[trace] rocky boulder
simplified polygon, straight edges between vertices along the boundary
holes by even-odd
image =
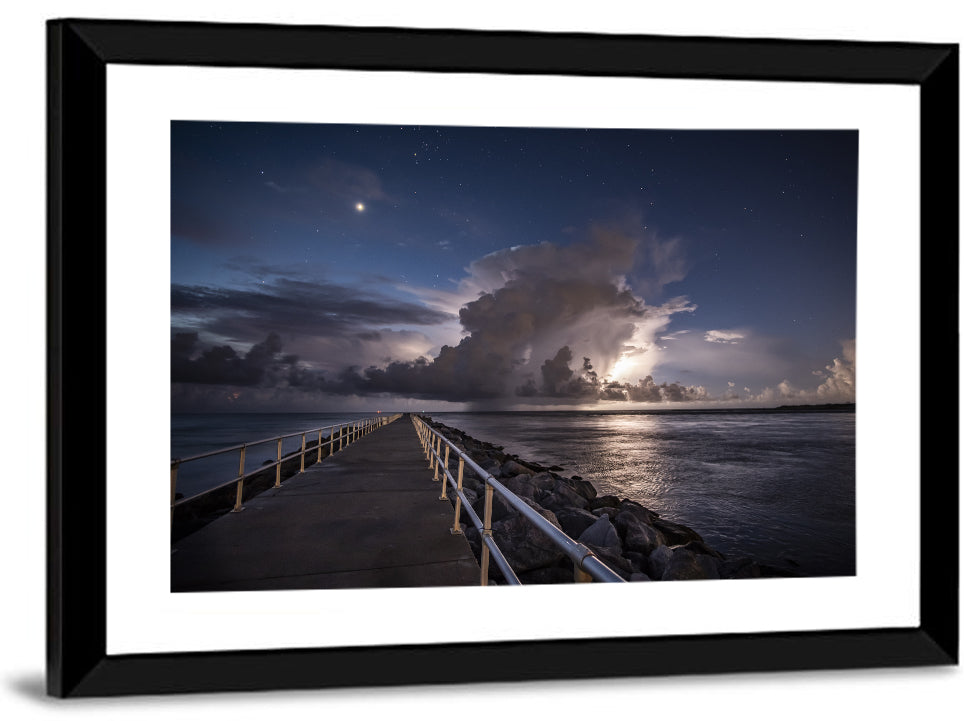
[[[725,558],[722,554],[708,546],[705,542],[701,541],[692,540],[682,546],[684,548],[695,553],[711,556],[719,560],[725,560]]]
[[[550,493],[542,498],[542,504],[547,508],[556,510],[567,507],[571,507],[583,509],[588,509],[589,505],[589,500],[575,491],[566,483],[560,479],[555,482]]]
[[[653,579],[660,580],[673,557],[673,549],[667,546],[662,545],[657,547],[654,551],[647,556],[645,568],[640,569],[645,572]]]
[[[597,491],[594,485],[590,482],[582,479],[574,475],[571,479],[560,478],[561,483],[583,498],[588,502],[591,501],[597,497]]]
[[[540,489],[536,485],[532,483],[530,474],[524,473],[501,479],[502,484],[516,495],[522,496],[536,501],[536,496],[540,493]]]
[[[502,476],[502,464],[495,458],[486,457],[480,461],[476,459],[476,462],[484,471],[498,479]]]
[[[645,555],[635,551],[631,551],[623,550],[623,557],[631,563],[634,571],[644,572],[647,567],[648,569],[647,558]]]
[[[747,558],[738,558],[720,563],[718,567],[718,571],[721,578],[732,579],[759,578],[763,576],[761,566],[751,559]]]
[[[651,526],[641,522],[637,516],[627,511],[622,511],[616,515],[614,524],[623,542],[623,546],[626,550],[635,551],[648,556],[660,545],[665,545],[665,540],[660,532]]]
[[[612,507],[605,506],[593,509],[590,512],[596,517],[607,517],[613,520],[618,515],[619,511],[618,507]]]
[[[571,538],[576,539],[590,526],[598,520],[596,516],[582,509],[574,508],[563,508],[554,512],[564,532]]]
[[[504,462],[501,467],[501,471],[502,475],[507,477],[522,474],[528,474],[530,477],[536,475],[537,471],[512,459],[511,459]]]
[[[619,506],[619,498],[613,495],[605,495],[603,496],[598,496],[590,501],[590,510],[607,507],[612,508]]]
[[[692,541],[697,541],[704,544],[703,538],[697,532],[685,525],[665,520],[661,518],[655,518],[652,525],[663,534],[667,544],[672,546],[677,545],[684,545]]]
[[[494,492],[492,500],[492,515],[491,520],[493,524],[509,516],[515,515],[518,513],[498,492]],[[473,509],[481,520],[484,522],[485,517],[484,513],[485,501],[484,493],[481,493],[472,505]]]
[[[616,529],[610,521],[609,518],[604,516],[599,518],[590,526],[585,529],[577,538],[578,542],[588,545],[604,547],[614,547],[620,550],[621,546],[620,537]]]
[[[521,514],[516,513],[507,516],[492,525],[492,535],[516,574],[553,565],[566,558],[564,552],[551,541],[549,537]],[[553,513],[533,502],[528,503],[551,523],[561,530],[560,524]]]
[[[547,493],[551,492],[556,482],[557,478],[548,472],[539,472],[531,477],[531,482],[543,493]]]
[[[596,557],[625,580],[629,580],[634,571],[631,563],[621,555],[619,547],[597,546],[592,544],[586,543],[586,547],[590,549]]]
[[[659,514],[643,506],[637,502],[625,499],[617,503],[618,511],[630,513],[641,522],[647,525],[653,526],[655,522],[659,517]]]
[[[559,565],[535,569],[527,572],[517,574],[522,585],[537,584],[549,584],[572,583],[574,579],[572,570]]]
[[[673,548],[673,554],[662,575],[660,580],[691,580],[714,579],[720,578],[717,561],[708,555],[695,553],[682,547]]]

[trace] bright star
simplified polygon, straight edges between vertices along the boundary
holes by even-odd
[[[365,207],[363,203],[359,202],[355,204],[355,207],[356,211],[361,212],[365,210]]]

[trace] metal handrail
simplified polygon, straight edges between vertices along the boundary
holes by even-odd
[[[412,418],[430,465],[434,470],[434,480],[441,480],[442,492],[440,499],[447,499],[446,488],[448,484],[456,491],[455,518],[452,533],[460,533],[460,513],[463,502],[470,519],[482,537],[481,585],[487,585],[489,558],[493,559],[511,586],[521,584],[492,536],[491,521],[493,493],[497,492],[514,509],[532,523],[573,561],[574,581],[626,582],[623,578],[604,563],[586,546],[574,540],[554,525],[472,460],[469,455],[419,417],[413,414]],[[485,482],[484,518],[480,519],[461,489],[466,464]],[[460,459],[456,479],[448,469],[450,450]]]
[[[171,524],[175,508],[233,484],[237,484],[236,500],[232,512],[243,510],[242,501],[244,480],[275,467],[275,487],[281,487],[281,465],[297,456],[301,457],[300,472],[305,470],[305,457],[308,451],[307,438],[309,434],[318,434],[316,463],[322,460],[322,449],[326,446],[330,447],[328,455],[332,455],[367,434],[402,417],[400,413],[387,416],[376,416],[358,420],[337,423],[302,431],[239,444],[182,458],[171,459]],[[239,450],[239,474],[226,481],[185,498],[175,500],[178,469],[185,463]],[[248,447],[262,444],[271,441],[277,441],[277,459],[245,473],[245,452]],[[301,436],[301,448],[282,457],[282,444],[285,439]],[[326,441],[322,443],[323,433],[326,429],[330,431]]]

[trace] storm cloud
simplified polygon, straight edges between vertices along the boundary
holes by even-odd
[[[458,318],[463,337],[455,345],[442,345],[434,355],[386,357],[379,363],[359,364],[344,356],[340,367],[321,367],[309,357],[299,363],[296,353],[282,360],[278,336],[311,337],[330,344],[332,337],[374,344],[392,327],[442,324],[452,319],[447,312],[370,293],[364,298],[336,285],[279,278],[263,289],[234,289],[176,286],[172,289],[172,315],[179,319],[204,318],[201,329],[216,337],[260,340],[245,356],[222,344],[199,351],[196,336],[177,336],[172,346],[176,382],[215,383],[221,367],[225,379],[238,379],[245,384],[268,383],[337,395],[388,395],[459,402],[524,397],[586,402],[626,399],[641,392],[602,379],[622,355],[646,353],[638,338],[641,327],[653,334],[663,328],[672,314],[693,308],[676,298],[662,306],[650,306],[629,287],[627,276],[640,273],[639,262],[652,263],[658,258],[659,268],[650,268],[652,278],[675,278],[673,253],[652,239],[609,229],[595,229],[586,241],[563,246],[547,243],[509,248],[486,256],[470,264],[461,291],[477,295],[459,307]],[[182,345],[195,355],[184,355]]]
[[[176,383],[219,384],[237,386],[258,386],[266,381],[270,372],[279,366],[296,362],[295,358],[290,357],[283,359],[279,357],[282,346],[279,336],[272,333],[263,341],[253,346],[244,354],[239,354],[232,346],[220,345],[199,349],[199,339],[197,333],[179,333],[174,335],[171,346],[171,381]]]
[[[587,242],[561,246],[548,243],[510,248],[487,255],[471,264],[461,290],[478,296],[460,306],[459,319],[464,336],[457,345],[444,345],[434,359],[396,360],[384,367],[360,370],[352,377],[342,375],[340,381],[355,392],[390,392],[421,397],[463,401],[515,396],[597,400],[600,386],[595,371],[584,368],[591,360],[601,368],[610,368],[629,346],[640,322],[659,311],[646,305],[626,284],[626,276],[636,268],[637,254],[645,239],[630,234],[596,230]],[[584,358],[582,372],[575,372],[568,367],[573,358]]]

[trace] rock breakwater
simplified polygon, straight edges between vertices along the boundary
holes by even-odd
[[[661,517],[659,513],[632,500],[611,495],[599,495],[593,484],[576,475],[566,477],[559,466],[546,467],[505,452],[502,447],[473,438],[460,430],[422,416],[423,420],[468,454],[479,466],[571,538],[584,545],[625,580],[635,582],[708,579],[739,579],[794,575],[788,571],[759,563],[749,558],[728,558],[710,547],[694,529]],[[550,540],[496,493],[493,498],[492,535],[521,582],[527,584],[573,582],[573,563]],[[484,517],[484,480],[466,465],[462,490],[480,519]],[[477,558],[481,556],[481,538],[464,508],[460,520],[465,535]],[[489,565],[489,579],[497,584],[505,582],[495,563]]]

